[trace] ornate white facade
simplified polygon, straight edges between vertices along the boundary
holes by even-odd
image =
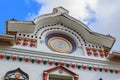
[[[4,35],[0,34],[0,61],[1,65],[0,68],[1,72],[0,77],[1,80],[52,80],[119,80],[120,78],[120,64],[119,62],[120,56],[118,52],[114,52],[110,55],[109,53],[116,39],[112,37],[112,36],[100,34],[92,31],[84,24],[69,15],[67,10],[61,7],[57,7],[59,8],[54,8],[52,13],[43,15],[36,18],[32,21],[24,21],[10,20],[6,22],[6,34]]]

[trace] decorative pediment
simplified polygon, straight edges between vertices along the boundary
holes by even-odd
[[[16,69],[11,71],[9,71],[6,73],[4,78],[6,79],[4,80],[29,80],[29,78],[28,74],[24,72],[19,68]]]
[[[43,73],[51,73],[58,70],[62,70],[73,76],[77,75],[75,76],[79,75],[75,73],[66,68],[62,66],[58,66],[53,68],[43,71],[45,72]]]
[[[111,37],[113,36],[98,34],[100,33],[92,32],[86,25],[79,21],[69,15],[67,10],[62,7],[57,7],[59,8],[54,8],[53,12],[52,14],[44,15],[40,16],[36,18],[32,21],[11,21],[11,20],[7,22],[7,33],[16,32],[25,32],[34,33],[35,29],[36,29],[40,26],[47,24],[58,22],[62,23],[70,27],[70,28],[74,28],[74,30],[75,30],[80,34],[88,41],[95,43],[100,44],[109,48],[111,48],[115,41],[115,38]]]
[[[59,33],[67,34],[69,36],[73,38],[73,41],[76,41],[77,46],[75,47],[78,48],[82,48],[77,51],[83,53],[83,47],[88,48],[96,48],[97,50],[95,51],[91,50],[91,52],[88,52],[88,56],[90,56],[92,51],[93,55],[91,56],[95,56],[100,55],[102,57],[108,56],[107,55],[112,47],[115,41],[115,38],[109,35],[105,35],[94,32],[91,30],[84,24],[78,20],[72,17],[68,14],[70,12],[68,11],[62,7],[56,7],[58,8],[54,8],[52,13],[45,15],[43,15],[39,16],[32,21],[12,21],[14,20],[7,21],[7,29],[6,29],[7,34],[16,34],[16,45],[18,45],[26,47],[30,47],[37,48],[37,45],[39,45],[39,40],[41,44],[43,42],[47,35],[58,32]],[[61,41],[67,45],[65,46],[71,45],[68,40],[63,40],[63,38],[58,40],[58,38],[53,40],[53,37],[50,44],[57,41],[58,43],[58,41],[62,42]],[[53,45],[51,50],[58,52],[59,52],[62,50],[57,49],[56,51],[56,48],[59,48],[55,45]],[[64,52],[70,53],[76,51],[72,49],[74,48],[66,48],[67,51],[63,51]],[[17,38],[19,37],[22,37],[21,41]],[[25,40],[25,38],[27,38],[30,40]],[[31,39],[33,39],[36,41],[31,41]],[[51,45],[48,45],[49,47],[52,46]],[[97,52],[101,54],[99,54],[95,53]],[[102,45],[102,48],[98,48],[101,47]],[[105,54],[103,54],[104,51]],[[101,51],[102,49],[102,52]]]
[[[48,80],[47,77],[48,74],[49,76],[49,78],[55,76],[56,74],[56,78],[60,78],[61,77],[65,78],[66,75],[68,78],[72,78],[68,80],[72,80],[73,77],[74,80],[78,80],[79,76],[79,75],[73,72],[62,66],[58,66],[53,68],[52,68],[44,71],[43,74],[43,80]]]

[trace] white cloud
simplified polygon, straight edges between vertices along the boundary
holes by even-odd
[[[74,17],[82,20],[88,17],[89,17],[89,15],[86,9],[86,6],[89,5],[93,11],[95,9],[97,2],[97,0],[93,2],[90,0],[36,0],[37,2],[41,4],[42,3],[43,4],[40,10],[39,11],[39,15],[52,12],[52,9],[56,7],[61,6],[65,8],[70,11],[70,15]]]
[[[40,8],[38,16],[39,15],[44,14],[52,12],[53,8],[60,6],[62,6],[68,10],[70,11],[70,15],[82,21],[86,21],[84,23],[88,24],[90,22],[91,24],[89,26],[93,31],[105,34],[111,34],[111,35],[116,37],[117,41],[116,44],[115,44],[113,49],[118,50],[120,50],[120,48],[117,46],[120,46],[120,26],[119,28],[120,24],[120,13],[119,15],[120,11],[120,0],[37,0],[35,1],[41,4],[42,2],[42,7]]]
[[[120,52],[120,46],[119,48],[120,44],[120,30],[119,32],[120,28],[120,19],[119,21],[120,17],[120,13],[119,15],[120,11],[120,5],[119,7],[120,3],[120,0],[113,0],[115,1],[111,0],[99,0],[98,4],[95,10],[96,14],[96,22],[92,24],[92,28],[91,26],[92,30],[93,30],[97,32],[99,32],[105,34],[109,34],[115,37],[117,41],[116,42],[113,48],[113,50],[119,50]]]
[[[32,20],[37,17],[38,14],[32,13],[28,13],[26,17],[26,20]]]

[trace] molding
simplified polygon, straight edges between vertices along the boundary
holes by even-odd
[[[113,51],[108,57],[108,59],[115,61],[120,61],[120,52],[116,51]]]
[[[4,48],[0,47],[1,49],[0,50],[0,54],[9,55],[14,55],[28,57],[38,58],[42,58],[43,60],[43,58],[48,60],[63,61],[72,63],[81,64],[91,65],[98,66],[107,67],[116,68],[120,68],[120,66],[118,62],[111,61],[107,59],[102,59],[92,58],[80,56],[78,57],[79,56],[75,56],[68,54],[62,54],[48,53],[36,51],[22,49],[14,48]]]
[[[16,37],[12,35],[10,35],[0,34],[0,38],[10,39],[14,39]]]
[[[15,38],[15,36],[9,35],[0,35],[0,44],[3,46],[13,46]]]

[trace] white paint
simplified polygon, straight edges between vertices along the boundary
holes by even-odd
[[[47,70],[56,66],[52,65],[54,66],[50,66],[47,64],[48,65],[39,64],[33,63],[35,64],[30,63],[26,63],[23,61],[24,62],[14,61],[8,60],[10,61],[4,60],[0,60],[0,66],[1,64],[0,69],[0,79],[3,80],[4,80],[4,76],[7,72],[18,68],[19,67],[25,72],[29,75],[29,80],[42,80],[42,74],[44,70]],[[109,72],[107,73],[103,72],[105,71],[101,72],[97,71],[98,72],[85,70],[79,69],[81,70],[74,68],[76,69],[68,68],[70,70],[74,72],[79,75],[79,80],[99,80],[99,78],[103,78],[103,80],[115,80],[120,79],[120,74],[110,73]],[[56,71],[54,72],[51,73],[53,74],[60,74]],[[70,75],[66,72],[62,73],[65,75]]]

